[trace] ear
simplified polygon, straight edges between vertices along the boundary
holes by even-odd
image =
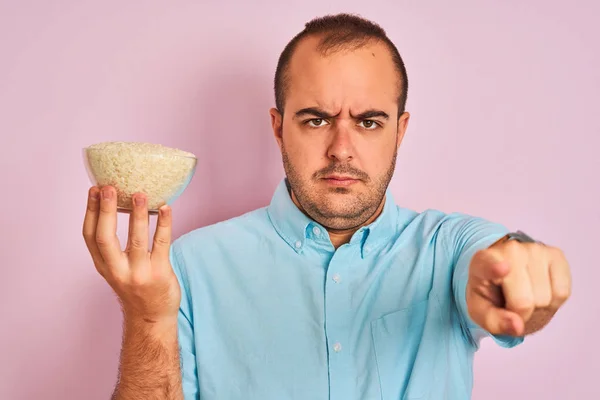
[[[406,132],[410,116],[409,112],[405,112],[399,117],[398,121],[397,130],[397,144],[398,148],[399,148],[402,141]]]
[[[271,108],[270,110],[271,122],[274,136],[280,148],[282,147],[282,135],[283,117],[277,108]]]

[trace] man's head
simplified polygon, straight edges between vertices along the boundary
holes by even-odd
[[[409,116],[404,111],[408,83],[403,62],[396,48],[380,27],[371,22],[355,16],[341,14],[316,19],[306,24],[306,28],[291,41],[280,56],[275,79],[276,108],[271,110],[273,130],[282,152],[284,167],[296,203],[312,218],[331,230],[351,230],[366,223],[380,210],[386,190],[394,172],[397,150],[405,132]]]

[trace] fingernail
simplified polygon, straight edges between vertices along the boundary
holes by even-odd
[[[162,207],[159,209],[159,213],[161,217],[164,217],[168,215],[168,211],[169,211],[167,207]]]
[[[111,199],[113,194],[110,188],[104,188],[102,191],[102,198],[106,200]]]
[[[100,196],[100,191],[96,190],[94,190],[91,192],[91,196],[90,196],[92,200],[99,200]]]
[[[134,200],[135,205],[138,206],[143,206],[145,203],[145,198],[142,196],[136,196]]]
[[[512,333],[514,329],[513,330],[513,326],[512,319],[508,318],[505,318],[503,322],[503,330],[504,328],[505,332],[509,332]]]

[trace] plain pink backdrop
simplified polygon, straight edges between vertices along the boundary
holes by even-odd
[[[593,1],[392,1],[360,1],[244,2],[74,1],[1,0],[0,7],[0,153],[1,210],[0,339],[0,400],[108,399],[115,381],[121,330],[119,309],[113,293],[93,268],[80,233],[89,183],[81,159],[81,148],[97,141],[124,140],[157,142],[191,151],[199,157],[198,171],[187,192],[174,205],[176,235],[267,204],[282,175],[281,160],[270,130],[268,110],[273,103],[272,80],[277,58],[287,41],[312,17],[332,12],[355,12],[379,22],[397,44],[407,64],[410,83],[408,108],[412,117],[391,188],[399,204],[419,211],[428,208],[467,212],[504,223],[564,249],[573,270],[574,294],[549,327],[514,350],[503,350],[487,340],[476,357],[474,399],[599,399],[600,343],[596,335],[600,327],[599,272],[600,141],[599,4]]]

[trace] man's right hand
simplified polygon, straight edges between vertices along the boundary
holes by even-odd
[[[89,191],[88,202],[83,227],[83,236],[96,268],[120,298],[126,323],[169,324],[176,323],[181,294],[179,284],[170,264],[169,253],[171,238],[171,210],[169,206],[163,206],[159,211],[158,221],[151,251],[149,249],[149,222],[146,196],[137,193],[134,197],[134,208],[130,216],[128,241],[124,252],[117,236],[117,202],[115,189],[107,185],[101,189],[94,186]]]
[[[134,208],[131,212],[126,250],[122,251],[116,232],[117,226],[117,201],[115,188],[108,186],[101,189],[93,186],[89,191],[88,203],[83,228],[83,235],[96,268],[117,294],[122,306],[124,317],[124,332],[118,383],[112,398],[117,400],[154,399],[184,400],[180,367],[177,334],[177,318],[181,295],[177,278],[170,264],[169,253],[171,237],[171,209],[167,206],[161,207],[151,252],[149,249],[149,222],[146,197],[142,194],[134,195]]]

